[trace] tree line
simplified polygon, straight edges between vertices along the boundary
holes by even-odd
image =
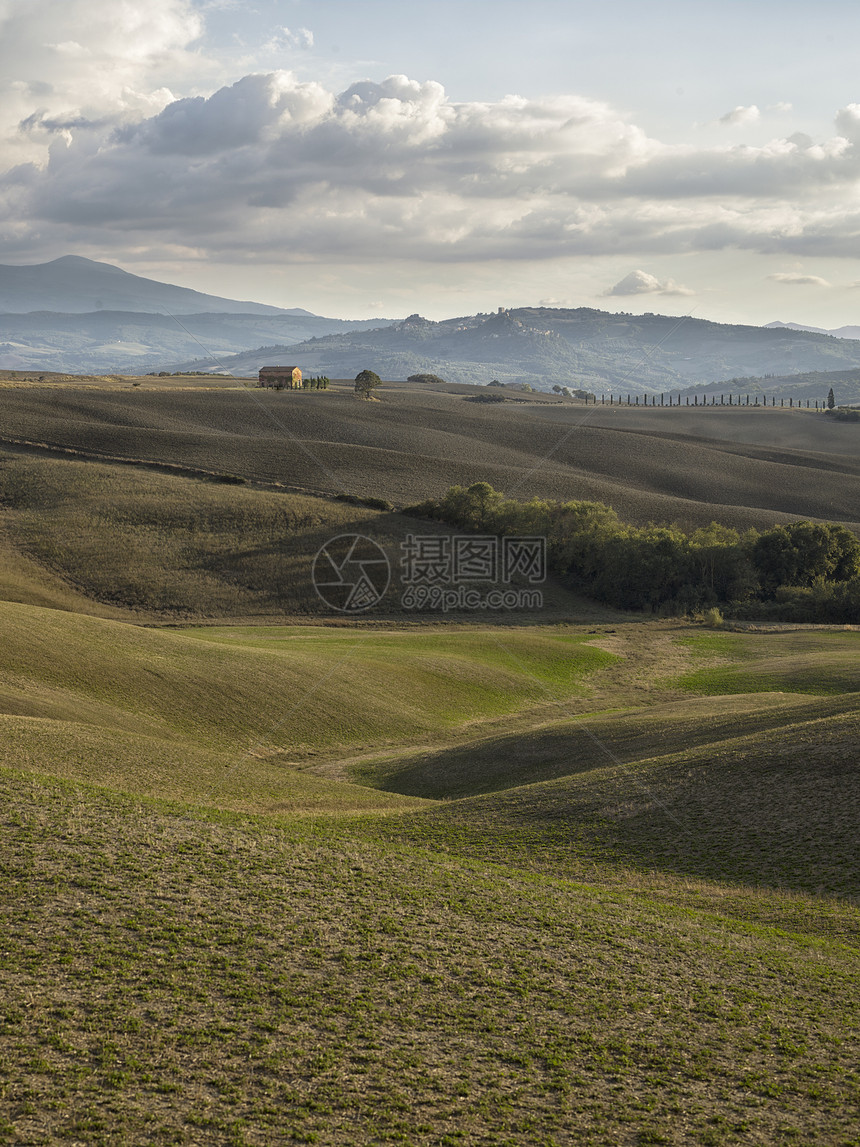
[[[441,521],[467,531],[499,535],[546,537],[548,567],[571,588],[617,608],[673,614],[695,612],[717,606],[738,617],[846,623],[860,622],[860,542],[851,531],[839,524],[798,521],[763,531],[751,529],[743,532],[715,523],[688,533],[676,525],[635,526],[622,522],[612,508],[599,502],[534,500],[523,502],[508,498],[483,481],[467,487],[452,486],[440,500],[431,499],[409,508],[406,513]]]
[[[780,407],[794,409],[807,409],[834,410],[835,404],[832,387],[827,398],[821,400],[791,396],[787,398],[774,395],[720,393],[701,394],[685,395],[680,393],[642,394],[600,394],[600,405],[619,406],[640,406],[649,407],[678,407],[682,406],[707,408],[717,406],[776,407],[778,397]],[[594,392],[578,390],[571,391],[570,388],[554,386],[553,391],[569,397],[582,398],[588,404],[598,405],[598,399]]]

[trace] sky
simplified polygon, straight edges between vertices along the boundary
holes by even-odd
[[[785,0],[621,0],[603,5],[572,0],[438,0],[422,5],[362,0],[0,0],[0,263],[32,264],[75,253],[139,274],[219,295],[351,318],[396,317],[416,312],[435,319],[518,306],[582,306],[760,324],[780,320],[833,328],[860,320],[860,4],[831,0],[812,5]]]

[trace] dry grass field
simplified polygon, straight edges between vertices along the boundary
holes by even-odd
[[[4,391],[0,438],[44,443],[110,456],[198,468],[312,492],[345,493],[387,499],[399,507],[443,492],[449,485],[485,480],[510,496],[599,500],[611,504],[628,522],[676,521],[685,526],[705,525],[714,519],[740,527],[765,527],[798,515],[856,524],[860,521],[860,468],[857,425],[837,423],[805,412],[738,408],[689,411],[685,408],[632,410],[550,402],[486,404],[469,402],[463,388],[420,388],[397,384],[381,389],[378,401],[360,402],[343,386],[326,391],[268,393],[254,389],[128,387],[124,389],[12,387]]]
[[[402,504],[480,478],[514,495],[604,498],[627,518],[765,525],[799,515],[858,522],[856,430],[796,413],[609,411],[550,402],[489,406],[465,402],[463,388],[384,388],[378,402],[358,402],[347,391],[261,395],[225,387],[108,383],[8,385],[0,395],[0,776],[0,1142],[18,1145],[187,1144],[459,1147],[860,1144],[860,751],[860,634],[854,629],[713,630],[685,620],[622,615],[547,585],[546,609],[509,615],[409,615],[391,605],[356,620],[324,611],[309,582],[313,554],[334,532],[367,532],[393,555],[417,519],[331,496],[340,492]]]
[[[271,619],[328,615],[312,585],[312,565],[315,554],[333,535],[359,533],[375,539],[388,555],[392,573],[392,589],[374,616],[404,617],[399,605],[401,547],[408,534],[448,534],[449,528],[359,504],[268,487],[218,481],[172,468],[163,473],[145,466],[110,465],[63,456],[0,449],[0,594],[7,600],[152,623],[196,619]],[[598,621],[614,615],[608,609],[584,600],[551,581],[543,587],[543,617]]]

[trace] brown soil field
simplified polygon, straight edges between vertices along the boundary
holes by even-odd
[[[13,386],[3,390],[0,442],[26,441],[70,448],[96,455],[177,464],[315,492],[346,493],[387,499],[399,507],[442,492],[450,485],[486,480],[510,496],[597,500],[609,503],[628,522],[675,521],[688,528],[716,520],[739,527],[764,527],[799,516],[839,521],[860,529],[860,466],[857,427],[799,411],[750,409],[621,409],[545,400],[492,404],[467,401],[473,388],[431,388],[389,383],[372,402],[357,400],[344,385],[325,392],[269,392],[241,386],[219,390],[208,386],[158,387],[154,378],[149,385],[99,388],[85,385]]]

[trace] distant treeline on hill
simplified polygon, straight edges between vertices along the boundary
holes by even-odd
[[[486,482],[478,482],[469,487],[452,486],[440,500],[429,500],[407,509],[407,514],[439,520],[468,531],[501,535],[546,537],[548,567],[575,589],[619,609],[686,614],[714,607],[725,607],[735,616],[799,621],[860,623],[860,541],[843,525],[800,521],[761,532],[750,530],[742,534],[716,523],[688,534],[675,525],[639,527],[623,523],[612,508],[599,502],[518,501],[506,498]]]
[[[712,394],[775,395],[785,398],[793,397],[796,406],[802,400],[819,398],[833,390],[838,404],[849,405],[860,401],[860,371],[853,369],[832,371],[810,371],[788,374],[768,373],[758,376],[740,376],[684,388],[680,391],[684,396],[707,395],[709,400]]]
[[[593,392],[573,391],[573,396],[585,398],[586,403],[609,405],[644,406],[653,407],[694,406],[711,407],[716,406],[781,407],[802,409],[826,410],[828,406],[827,398],[818,399],[786,397],[751,392],[745,395],[730,392],[726,394],[711,392],[707,394],[676,392],[656,394],[612,393],[602,394],[599,400]],[[570,394],[569,388],[553,387],[555,391],[566,390]]]

